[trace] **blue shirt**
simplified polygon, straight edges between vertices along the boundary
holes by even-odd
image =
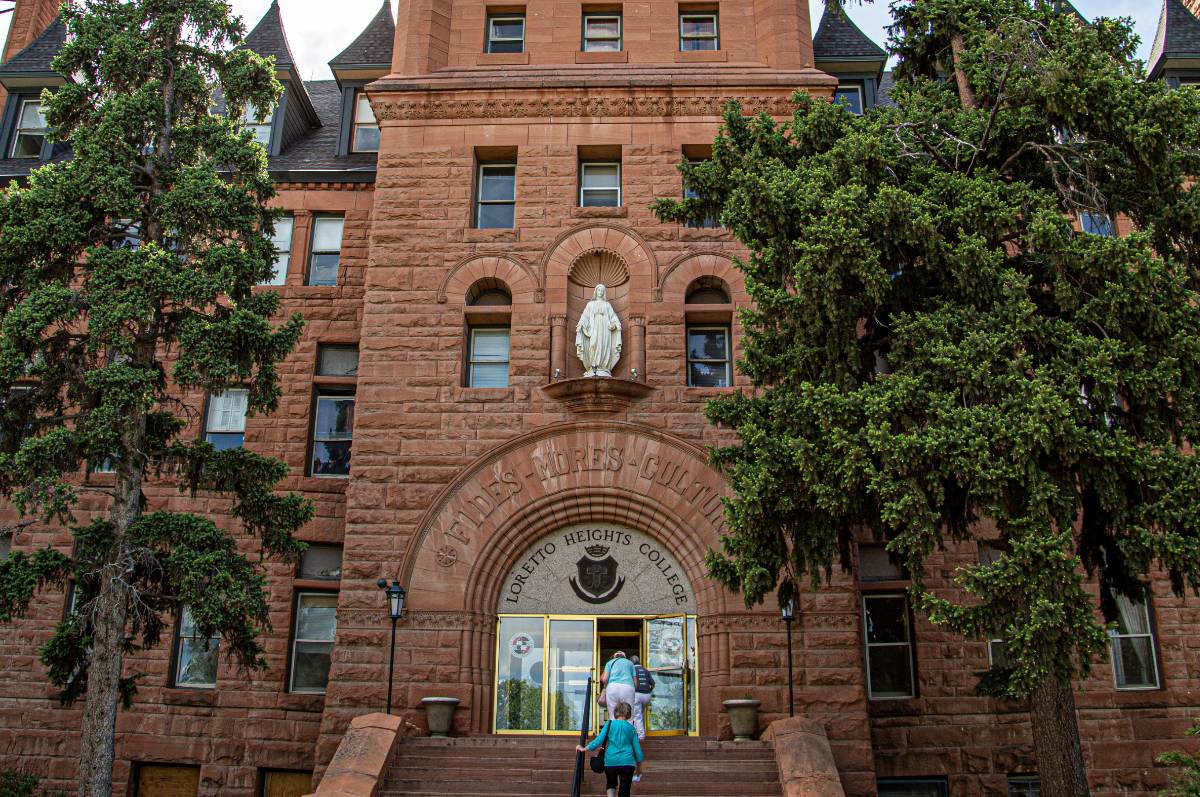
[[[635,668],[631,661],[623,657],[617,657],[612,659],[606,664],[604,672],[609,676],[607,683],[612,684],[622,684],[634,686],[635,682]]]
[[[605,723],[599,735],[586,747],[587,751],[596,750],[601,746],[607,744],[604,760],[606,767],[632,767],[644,760],[636,730],[630,722],[622,719],[616,719]]]

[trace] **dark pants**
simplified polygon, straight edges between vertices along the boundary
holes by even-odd
[[[632,766],[623,766],[619,767],[605,767],[606,781],[606,789],[618,788],[618,797],[630,797],[632,785],[632,778],[636,768]]]

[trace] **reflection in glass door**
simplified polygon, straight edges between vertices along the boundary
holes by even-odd
[[[647,732],[667,735],[687,733],[691,726],[688,675],[688,618],[684,615],[646,619],[644,636],[646,651],[644,665],[654,676],[656,684],[645,720]]]
[[[544,616],[510,616],[500,618],[498,636],[496,711],[496,731],[521,732],[541,732],[543,725],[542,696],[543,687],[544,625]]]
[[[550,712],[547,725],[547,731],[578,731],[583,718],[586,696],[587,681],[593,670],[593,657],[595,630],[594,620],[589,619],[553,619],[549,620],[548,669],[548,707]]]

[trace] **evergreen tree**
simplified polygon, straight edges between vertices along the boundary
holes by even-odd
[[[258,635],[269,626],[262,569],[239,551],[238,539],[256,539],[261,554],[294,560],[305,547],[292,534],[313,515],[309,501],[272,491],[286,472],[285,463],[238,448],[220,451],[184,431],[195,418],[187,399],[233,387],[246,389],[251,413],[275,410],[280,393],[276,368],[302,334],[300,317],[273,324],[280,305],[277,293],[252,290],[272,274],[274,254],[269,234],[277,214],[264,206],[274,193],[263,150],[233,124],[248,103],[269,110],[282,93],[271,62],[236,46],[245,31],[225,0],[75,0],[61,9],[69,35],[54,67],[68,82],[42,97],[55,140],[70,143],[71,159],[42,167],[0,196],[0,477],[0,493],[11,502],[19,527],[34,523],[65,523],[74,535],[74,549],[14,553],[0,565],[0,621],[20,616],[38,589],[74,583],[77,610],[59,624],[40,655],[51,682],[62,687],[65,701],[84,697],[79,794],[110,795],[115,719],[119,699],[129,700],[136,685],[122,674],[123,655],[157,645],[167,624],[188,606],[199,636],[220,635],[219,649],[242,667],[265,666]],[[147,499],[147,483],[228,495],[230,527]],[[81,481],[81,472],[108,463],[116,471],[111,489]],[[103,493],[108,511],[77,515],[77,500],[83,491]],[[210,113],[218,90],[228,114]]]
[[[1161,567],[1177,592],[1200,584],[1200,467],[1186,446],[1200,435],[1200,203],[1188,176],[1200,174],[1200,94],[1146,81],[1128,21],[1082,19],[1047,0],[903,0],[894,5],[895,104],[859,118],[828,102],[800,96],[794,117],[784,124],[728,110],[710,161],[680,166],[697,199],[656,203],[663,220],[697,219],[714,212],[751,251],[741,268],[756,306],[745,311],[740,367],[758,389],[711,401],[709,419],[738,431],[739,443],[713,452],[736,494],[726,505],[731,532],[709,559],[710,573],[754,605],[775,589],[783,601],[808,580],[814,587],[850,561],[854,535],[877,538],[911,574],[913,603],[933,622],[977,640],[1004,638],[1007,661],[981,677],[982,692],[1028,700],[1043,795],[1077,797],[1088,793],[1071,686],[1106,649],[1118,598],[1144,599],[1150,573]],[[947,542],[996,541],[1003,553],[997,562],[959,569],[952,590],[929,584],[927,565]],[[1102,219],[1128,218],[1137,230],[1125,238],[1105,236]],[[1082,214],[1099,222],[1083,233],[1072,224]]]

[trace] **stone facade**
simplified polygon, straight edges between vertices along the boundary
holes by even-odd
[[[703,418],[705,401],[731,388],[688,387],[685,341],[688,323],[730,323],[737,356],[737,309],[749,301],[732,258],[745,253],[725,230],[660,224],[647,207],[657,196],[680,197],[679,159],[702,155],[717,131],[723,102],[737,98],[748,109],[785,117],[793,90],[830,97],[838,81],[814,68],[808,4],[799,0],[722,1],[720,50],[677,53],[678,2],[624,0],[624,49],[614,53],[580,52],[578,1],[532,0],[520,5],[528,20],[524,53],[481,53],[487,6],[482,0],[404,0],[389,73],[366,89],[383,132],[373,178],[281,179],[279,205],[295,213],[292,262],[306,258],[315,213],[346,214],[338,286],[314,288],[295,267],[281,289],[285,313],[301,312],[308,322],[303,342],[282,369],[284,396],[277,414],[247,421],[245,445],[284,457],[292,471],[283,486],[315,499],[318,515],[302,538],[344,546],[335,642],[327,694],[292,694],[286,688],[295,593],[331,585],[298,580],[290,568],[269,564],[273,629],[266,639],[268,669],[247,676],[221,662],[216,690],[170,689],[171,646],[129,659],[127,671],[147,673],[133,710],[120,714],[115,792],[132,794],[135,763],[199,765],[201,795],[256,795],[262,768],[322,772],[354,719],[385,705],[389,623],[376,579],[397,579],[409,589],[395,656],[395,705],[410,729],[421,727],[420,698],[438,694],[460,698],[456,734],[487,734],[493,726],[497,607],[525,557],[551,534],[589,525],[631,529],[662,546],[694,600],[698,631],[699,733],[727,735],[721,700],[749,695],[763,700],[763,725],[787,715],[787,637],[775,607],[749,608],[704,577],[703,554],[719,545],[726,482],[707,464],[706,448],[731,441]],[[953,795],[1006,794],[1008,774],[1033,772],[1027,712],[1018,704],[975,697],[973,673],[987,667],[987,647],[913,621],[917,698],[867,700],[861,594],[902,590],[903,582],[860,584],[853,574],[838,573],[832,586],[801,596],[794,630],[796,713],[823,724],[846,794],[872,796],[879,777],[946,777]],[[1098,794],[1150,793],[1165,781],[1153,755],[1180,746],[1198,703],[1197,645],[1187,632],[1200,621],[1195,599],[1176,599],[1158,579],[1153,602],[1163,689],[1118,693],[1106,661],[1078,693],[1085,754]],[[66,789],[74,778],[79,710],[59,708],[37,662],[37,649],[65,610],[63,594],[45,593],[26,617],[0,633],[0,764],[17,764]],[[358,376],[333,383],[356,389],[353,465],[349,480],[307,476],[317,345],[358,344]],[[611,381],[583,383],[573,352],[573,330],[590,290],[571,278],[580,261],[605,257],[628,277],[609,294],[625,329],[625,351]],[[479,230],[472,223],[479,162],[516,163],[515,227]],[[466,343],[471,326],[498,324],[511,329],[508,387],[468,387]],[[621,207],[579,207],[579,163],[590,156],[621,162]],[[7,55],[48,23],[47,1],[20,0]],[[16,536],[16,549],[71,545],[65,531],[34,527]],[[973,545],[946,551],[935,584],[978,555]],[[726,304],[687,304],[690,286],[724,285]],[[196,506],[167,487],[153,487],[151,504]],[[511,305],[472,305],[481,288],[508,292]],[[221,518],[222,502],[201,498],[199,508]]]

